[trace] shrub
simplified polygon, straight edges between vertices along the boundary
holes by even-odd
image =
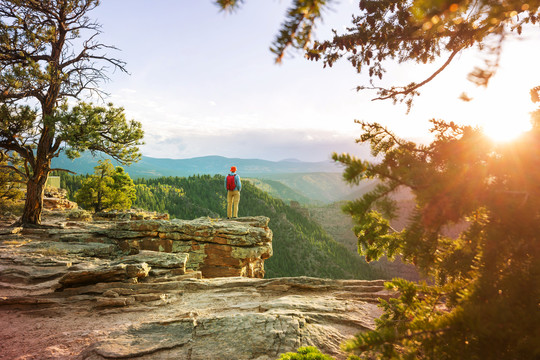
[[[298,348],[297,353],[288,352],[280,356],[279,360],[335,360],[334,358],[328,355],[323,354],[316,348],[312,346],[302,347]]]
[[[85,210],[81,209],[72,209],[74,210],[70,210],[65,217],[69,220],[80,221],[91,221],[92,217],[91,213]]]

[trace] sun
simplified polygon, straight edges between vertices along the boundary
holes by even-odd
[[[526,121],[511,121],[507,123],[497,123],[485,124],[482,128],[484,132],[488,137],[494,141],[499,142],[509,142],[514,140],[524,133],[530,130],[531,126],[530,122]]]

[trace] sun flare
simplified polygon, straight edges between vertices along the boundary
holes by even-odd
[[[483,130],[486,135],[494,141],[499,142],[509,142],[514,140],[522,134],[527,131],[531,129],[531,124],[527,122],[516,122],[512,124],[504,124],[498,123],[490,124],[483,126]]]

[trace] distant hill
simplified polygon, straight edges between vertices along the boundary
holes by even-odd
[[[369,183],[363,184],[359,186],[352,187],[343,181],[341,173],[300,173],[278,174],[267,174],[261,175],[257,178],[250,179],[257,187],[273,196],[286,201],[296,201],[304,205],[317,204],[327,204],[344,199],[351,200],[357,197],[358,193],[366,192],[366,188],[372,188]]]
[[[132,178],[152,178],[166,176],[175,176],[184,177],[207,174],[212,175],[218,174],[225,175],[234,164],[238,169],[238,173],[243,177],[257,177],[270,174],[325,172],[323,173],[341,173],[341,167],[331,161],[315,162],[304,162],[290,159],[279,161],[272,161],[257,159],[250,159],[228,158],[220,156],[208,156],[184,159],[155,158],[144,156],[140,161],[129,166],[124,166],[125,170],[129,173]],[[98,161],[109,157],[99,155],[94,157],[87,151],[79,159],[71,160],[62,154],[57,158],[53,159],[53,168],[63,168],[81,174],[93,173]],[[115,166],[118,162],[112,161]]]
[[[318,203],[327,204],[341,200],[351,200],[355,198],[355,193],[365,193],[364,185],[370,187],[369,182],[360,186],[352,186],[348,184],[343,180],[342,173],[328,172],[313,172],[311,173],[305,173],[267,174],[260,176],[260,178],[278,181],[292,189],[304,197],[312,200],[311,203]],[[278,197],[285,199],[278,193],[273,193],[269,190],[265,190]],[[310,204],[300,200],[296,200],[304,204]]]
[[[257,159],[245,159],[229,158],[218,156],[209,156],[186,159],[171,159],[155,158],[143,156],[140,162],[124,167],[133,179],[142,178],[154,178],[168,176],[188,177],[193,175],[214,174],[226,175],[232,165],[236,166],[242,179],[250,178],[255,185],[275,197],[288,201],[297,201],[302,204],[325,204],[345,199],[349,200],[355,198],[357,192],[364,193],[364,185],[357,187],[352,187],[344,182],[342,178],[342,170],[340,166],[330,161],[318,162],[304,162],[294,159],[288,159],[277,162]],[[102,156],[92,157],[90,153],[84,153],[81,157],[72,161],[63,155],[58,158],[53,159],[53,168],[63,168],[81,174],[93,173],[98,160],[108,158]],[[118,165],[114,160],[112,163]]]

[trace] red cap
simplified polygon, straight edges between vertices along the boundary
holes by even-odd
[[[236,172],[237,170],[238,169],[234,166],[231,167],[231,172]]]

